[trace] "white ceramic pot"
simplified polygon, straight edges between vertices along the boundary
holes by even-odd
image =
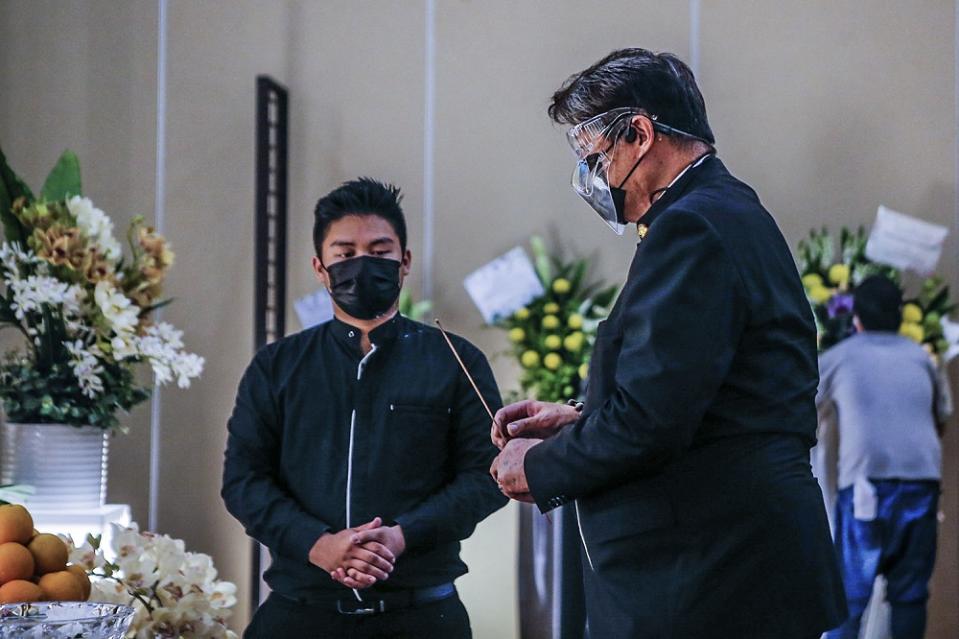
[[[105,503],[106,493],[108,449],[108,432],[102,429],[88,426],[80,427],[55,424],[30,424],[4,423],[2,429],[2,450],[0,454],[0,483],[28,484],[36,490],[28,499],[28,507],[46,510],[70,510],[98,508]]]

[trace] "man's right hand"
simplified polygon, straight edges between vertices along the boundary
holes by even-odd
[[[501,408],[494,417],[491,433],[492,442],[501,450],[511,438],[528,438],[545,439],[555,434],[563,427],[578,420],[581,414],[573,407],[567,405],[533,400],[524,400]]]
[[[366,588],[380,581],[386,580],[393,569],[396,559],[394,555],[386,546],[374,542],[361,545],[354,544],[352,540],[355,534],[363,531],[379,528],[383,521],[378,517],[370,522],[358,527],[345,529],[337,533],[326,533],[315,542],[309,553],[309,559],[311,563],[323,569],[335,579],[339,569],[355,576],[338,581],[352,588]]]

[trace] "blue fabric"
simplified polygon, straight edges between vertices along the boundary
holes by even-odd
[[[854,639],[858,637],[861,618],[870,598],[876,576],[882,573],[887,579],[886,599],[891,604],[893,635],[894,639],[922,638],[925,624],[925,603],[929,596],[928,585],[935,563],[939,482],[929,481],[873,480],[877,495],[877,518],[871,521],[858,521],[853,514],[853,488],[846,488],[838,492],[835,538],[850,614],[845,624],[827,634],[828,639]]]

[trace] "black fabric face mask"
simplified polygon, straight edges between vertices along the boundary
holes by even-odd
[[[401,264],[398,260],[365,255],[332,264],[326,268],[329,278],[331,296],[338,306],[353,317],[363,320],[371,320],[389,311],[398,298],[400,290],[399,273]]]
[[[638,167],[641,162],[645,157],[645,154],[636,161],[630,170],[620,183],[618,187],[609,186],[610,195],[613,202],[618,223],[624,225],[628,224],[625,218],[625,207],[626,191],[622,188]]]
[[[613,202],[618,223],[625,226],[627,223],[625,216],[625,205],[626,191],[619,187],[611,187],[609,189],[611,198]]]

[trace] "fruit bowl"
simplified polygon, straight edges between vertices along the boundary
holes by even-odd
[[[79,637],[86,639],[122,639],[133,620],[135,609],[125,606],[105,603],[85,602],[45,602],[43,603],[21,603],[0,605],[0,639],[72,639]]]

